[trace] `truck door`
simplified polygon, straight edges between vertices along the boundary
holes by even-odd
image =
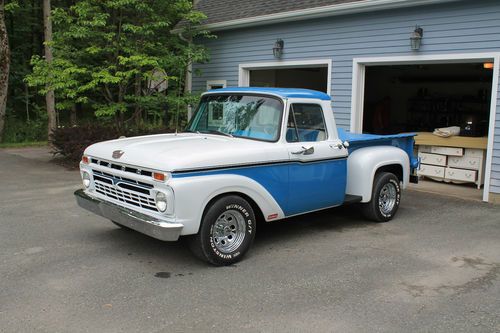
[[[329,135],[321,105],[310,103],[291,103],[290,107],[286,135],[286,144],[291,162],[289,168],[289,195],[288,206],[285,213],[288,216],[343,204],[345,195],[346,181],[347,151],[341,144],[340,140]]]

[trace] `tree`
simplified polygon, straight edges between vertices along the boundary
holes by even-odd
[[[52,42],[52,32],[51,9],[51,4],[50,0],[43,0],[43,11],[44,33],[44,42],[45,60],[50,69],[53,59],[51,46]],[[56,115],[55,106],[55,100],[54,91],[52,87],[48,87],[45,98],[46,98],[46,106],[48,118],[48,137],[50,142],[51,135],[57,127]]]
[[[5,23],[5,4],[4,0],[0,0],[0,142],[2,141],[5,122],[6,105],[7,101],[8,87],[9,74],[10,64],[10,51],[7,31]]]
[[[181,19],[187,21],[185,32],[191,38],[201,35],[209,36],[206,32],[194,30],[191,28],[203,19],[204,15],[193,10],[191,2],[187,0],[82,0],[67,8],[55,8],[52,13],[54,32],[52,46],[54,54],[53,62],[49,64],[45,59],[38,57],[32,58],[33,72],[26,79],[30,85],[39,87],[41,94],[53,89],[57,98],[56,108],[61,109],[70,109],[77,103],[90,107],[98,117],[115,120],[119,126],[126,126],[132,119],[139,123],[144,115],[152,114],[161,119],[161,113],[167,102],[174,110],[185,106],[190,100],[189,94],[183,96],[184,74],[190,63],[207,60],[207,51],[199,45],[185,42],[176,34],[170,32]],[[148,80],[159,73],[164,73],[164,79],[169,81],[169,95],[146,89]]]

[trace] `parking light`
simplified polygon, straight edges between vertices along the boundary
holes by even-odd
[[[157,181],[163,182],[169,179],[169,174],[158,172],[153,172],[153,179]]]

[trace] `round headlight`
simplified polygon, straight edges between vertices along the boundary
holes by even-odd
[[[87,172],[83,172],[82,175],[83,184],[85,188],[89,188],[91,182],[90,177],[90,176]]]
[[[161,212],[165,212],[167,208],[167,199],[166,195],[162,192],[157,192],[156,197],[156,205],[157,209]]]

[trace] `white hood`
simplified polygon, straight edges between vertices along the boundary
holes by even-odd
[[[283,160],[288,158],[285,150],[279,148],[280,144],[237,138],[226,137],[218,135],[187,133],[163,134],[119,139],[97,143],[90,146],[85,150],[85,155],[119,163],[162,171],[173,171],[217,167],[221,166]],[[115,159],[111,156],[115,150],[120,150],[124,153],[119,159]]]

